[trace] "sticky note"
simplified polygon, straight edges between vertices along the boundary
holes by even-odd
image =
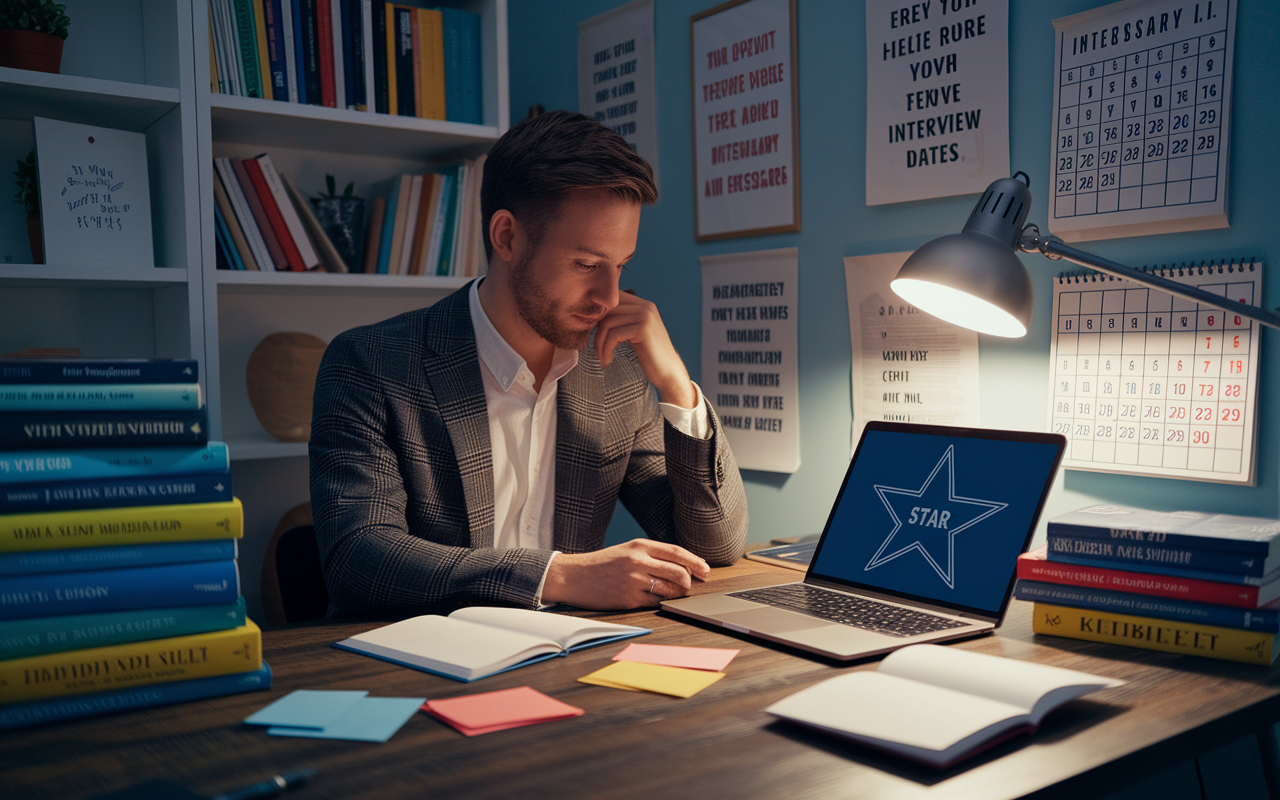
[[[375,742],[385,742],[400,729],[425,701],[425,698],[402,698],[362,697],[336,719],[332,720],[321,729],[293,727],[270,727],[267,732],[272,735],[302,738],[334,739]]]
[[[550,697],[530,687],[526,686],[517,688],[424,702],[422,710],[454,727],[466,735],[471,736],[582,715],[585,711]]]
[[[627,661],[709,671],[722,671],[741,650],[735,649],[637,644],[633,643],[613,657],[613,661]]]
[[[334,720],[367,695],[367,691],[296,690],[265,707],[244,720],[245,724],[321,729]]]
[[[584,683],[619,688],[637,689],[685,698],[690,697],[718,681],[725,676],[723,672],[713,672],[672,667],[629,661],[618,661],[577,680]]]

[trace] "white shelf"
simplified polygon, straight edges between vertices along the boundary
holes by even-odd
[[[179,89],[0,67],[0,118],[15,120],[29,120],[36,116],[49,117],[77,123],[99,125],[133,131],[144,131],[180,104]]]
[[[308,442],[280,442],[268,439],[238,439],[226,442],[229,455],[231,461],[240,461],[264,459],[294,457],[306,457],[308,453]]]
[[[213,93],[210,97],[212,136],[214,141],[294,148],[339,153],[367,153],[390,157],[428,161],[448,157],[471,157],[487,151],[499,135],[497,127],[389,115]]]
[[[405,275],[374,275],[359,273],[295,272],[275,271],[271,272],[218,270],[216,274],[216,280],[221,292],[247,292],[256,293],[276,291],[291,292],[301,289],[326,289],[331,288],[358,289],[366,291],[395,291],[400,294],[409,289],[424,292],[451,291],[460,288],[473,278],[468,277]]]
[[[9,288],[60,286],[73,282],[77,288],[157,288],[187,285],[189,272],[185,269],[135,268],[123,267],[27,265],[0,264],[0,285]]]

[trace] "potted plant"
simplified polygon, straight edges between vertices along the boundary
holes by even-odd
[[[354,197],[354,182],[348,183],[340,196],[336,194],[335,176],[326,173],[327,194],[310,199],[317,219],[350,272],[358,272],[361,268],[360,258],[363,251],[365,204],[364,198]]]
[[[13,173],[16,177],[19,190],[16,199],[23,203],[27,219],[27,225],[33,264],[44,264],[37,175],[34,149],[25,158],[17,161],[17,170]]]
[[[0,66],[10,67],[55,73],[59,72],[64,42],[68,34],[69,19],[65,14],[66,6],[47,0],[0,0]]]

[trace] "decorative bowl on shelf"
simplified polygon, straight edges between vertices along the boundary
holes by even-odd
[[[326,345],[323,340],[311,334],[298,332],[278,332],[266,336],[251,352],[246,369],[246,389],[254,413],[263,428],[275,439],[282,442],[307,442],[310,437],[313,394],[319,367]]]

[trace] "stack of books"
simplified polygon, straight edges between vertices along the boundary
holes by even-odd
[[[260,630],[246,618],[236,559],[244,519],[240,501],[233,497],[226,444],[210,441],[194,360],[0,359],[0,729],[260,689],[270,687],[270,671],[262,661]]]
[[[388,199],[375,198],[368,227],[364,267],[365,273],[475,277],[482,274],[484,257],[479,196],[486,156],[480,156],[439,172],[402,175],[395,180]]]
[[[374,0],[211,0],[209,10],[211,91],[219,93],[403,116],[482,124],[480,19],[477,14],[452,8],[426,9]]]
[[[1280,520],[1194,512],[1159,512],[1109,505],[1095,505],[1057,517],[1048,523],[1048,544],[1019,558],[1016,598],[1035,602],[1033,629],[1037,633],[1264,665],[1275,662],[1280,602]]]

